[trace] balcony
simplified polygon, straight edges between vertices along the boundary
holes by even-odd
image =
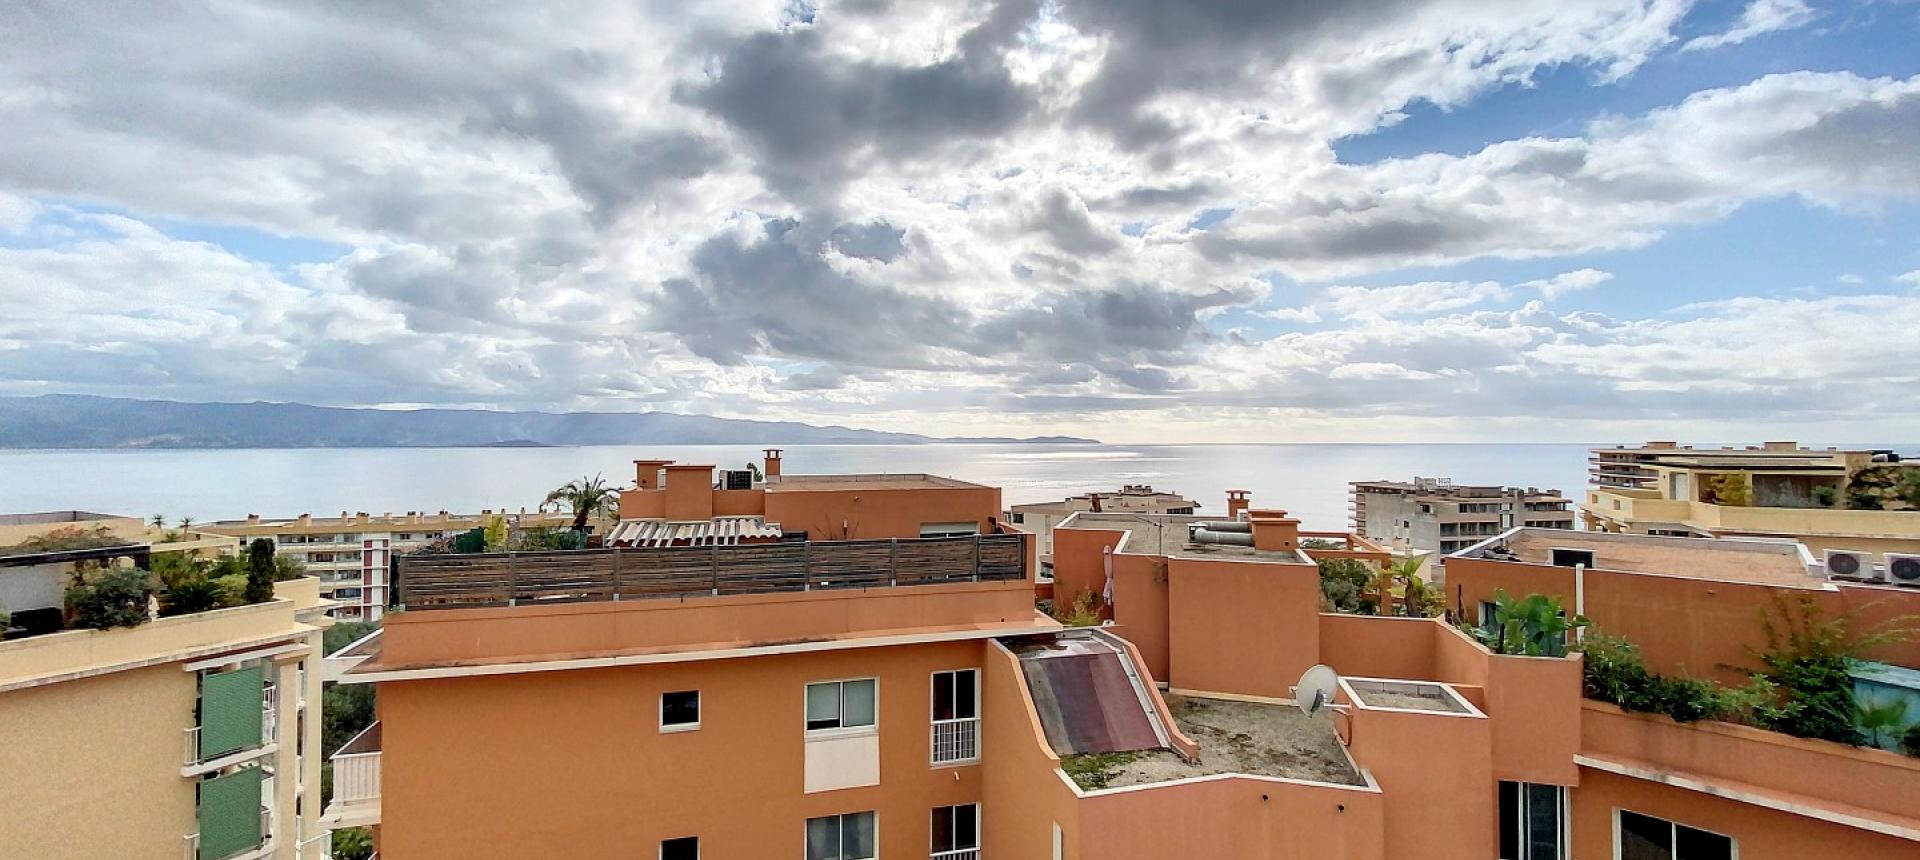
[[[277,750],[277,707],[272,687],[267,687],[261,710],[262,727],[259,743],[236,750],[207,750],[203,740],[203,726],[195,726],[183,730],[184,742],[182,776],[191,776],[211,772],[240,763],[272,754]]]
[[[1025,580],[1028,576],[1024,535],[1007,534],[938,538],[783,543],[727,546],[641,548],[399,557],[398,576],[402,603],[408,610],[521,605],[537,602],[637,600],[945,584],[968,582]]]
[[[322,824],[331,829],[366,826],[379,824],[381,819],[381,724],[376,722],[343,745],[331,758],[333,795],[321,818]]]
[[[964,763],[977,760],[979,756],[978,737],[978,717],[933,721],[931,731],[932,763],[936,765]]]
[[[947,851],[933,852],[930,856],[930,860],[979,860],[980,852],[978,848],[969,848]]]

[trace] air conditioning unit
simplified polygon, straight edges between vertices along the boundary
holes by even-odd
[[[726,470],[724,474],[723,489],[730,490],[740,490],[751,489],[753,484],[753,473],[748,470]]]
[[[1920,555],[1912,554],[1886,553],[1886,563],[1883,579],[1895,585],[1920,588]]]
[[[1825,573],[1831,576],[1849,578],[1874,579],[1873,553],[1847,550],[1827,549],[1824,552],[1824,565]]]

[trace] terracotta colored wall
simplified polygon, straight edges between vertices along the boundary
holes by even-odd
[[[621,493],[618,506],[621,519],[646,519],[661,518],[665,516],[666,494],[664,490],[655,489],[651,490],[628,489]]]
[[[1143,664],[1154,677],[1164,679],[1170,678],[1170,597],[1167,559],[1157,557],[1117,554],[1115,560],[1115,597],[1112,611],[1125,636],[1141,654]]]
[[[1492,770],[1492,742],[1489,720],[1478,717],[1386,711],[1356,707],[1352,708],[1350,751],[1358,765],[1371,771],[1384,794],[1385,857],[1398,858],[1483,860],[1496,854],[1497,789]]]
[[[1052,827],[1057,823],[1061,828],[1068,857],[1096,857],[1081,851],[1081,812],[1074,792],[1057,771],[1058,759],[1050,750],[1034,712],[1021,668],[1014,654],[995,643],[988,643],[983,660],[982,689],[982,788],[983,856],[1013,860],[1052,860]]]
[[[1101,550],[1105,547],[1117,546],[1126,533],[1122,531],[1103,529],[1054,529],[1053,536],[1054,586],[1057,600],[1069,603],[1084,590],[1098,596],[1102,591],[1105,582]]]
[[[749,489],[747,490],[714,490],[712,494],[712,508],[714,516],[759,516],[765,513],[765,491],[761,489]]]
[[[670,521],[702,520],[711,518],[714,514],[713,499],[713,466],[677,465],[666,467],[664,515]]]
[[[1081,800],[1086,845],[1074,856],[1083,860],[1164,860],[1168,858],[1270,858],[1276,860],[1363,860],[1416,855],[1391,854],[1386,851],[1382,796],[1377,790],[1326,786],[1284,780],[1239,776],[1222,777],[1098,792]]]
[[[1651,670],[1708,677],[1730,684],[1744,683],[1749,670],[1758,666],[1748,650],[1765,646],[1761,620],[1775,593],[1812,595],[1831,612],[1858,611],[1863,628],[1904,615],[1920,614],[1920,590],[1843,586],[1835,590],[1796,589],[1669,576],[1593,571],[1587,572],[1585,613],[1601,630],[1628,638],[1639,646]],[[1472,618],[1480,600],[1491,600],[1496,589],[1503,588],[1516,597],[1535,592],[1558,596],[1567,609],[1573,609],[1573,571],[1548,565],[1456,558],[1448,563],[1447,584],[1449,607],[1458,599]],[[1905,665],[1920,666],[1919,637],[1878,653],[1880,658]]]
[[[1425,619],[1360,616],[1334,613],[1319,614],[1321,660],[1343,675],[1424,680],[1440,680],[1435,673],[1433,660],[1435,637],[1431,622]]]
[[[1739,860],[1806,860],[1810,858],[1920,858],[1920,844],[1816,819],[1594,769],[1583,769],[1580,787],[1570,793],[1573,856],[1579,858],[1613,858],[1613,818],[1615,809],[1626,809],[1735,838]]]
[[[1170,634],[1168,682],[1175,689],[1277,698],[1290,696],[1289,689],[1307,668],[1319,662],[1319,579],[1314,566],[1174,558],[1168,560]]]
[[[971,641],[695,663],[381,684],[380,705],[384,733],[382,850],[400,858],[540,857],[565,858],[646,857],[663,838],[699,835],[703,857],[719,859],[799,856],[807,817],[874,809],[878,814],[881,857],[925,856],[931,807],[982,799],[982,766],[929,767],[929,677],[934,670],[984,666],[983,642]],[[863,676],[879,677],[880,786],[803,794],[803,698],[807,682]],[[656,728],[660,692],[700,689],[703,725],[698,731],[662,734]],[[1005,711],[998,689],[982,700],[994,723],[982,728],[989,744]]]
[[[1797,738],[1753,728],[1717,722],[1678,724],[1663,716],[1623,712],[1610,704],[1584,701],[1581,723],[1583,750],[1588,755],[1655,764],[1661,768],[1759,789],[1766,789],[1908,819],[1910,827],[1920,828],[1920,808],[1916,807],[1916,789],[1920,789],[1920,759],[1889,752]]]
[[[974,522],[983,532],[989,528],[988,520],[1000,515],[1000,489],[985,487],[944,487],[940,488],[779,490],[766,494],[766,517],[788,531],[806,530],[811,539],[866,539],[919,537],[922,523]]]
[[[1030,581],[1012,581],[770,594],[425,611],[395,613],[386,618],[380,665],[401,666],[449,662],[475,662],[536,656],[585,656],[625,650],[810,641],[836,636],[897,634],[908,629],[986,624],[1028,624],[1034,619]]]

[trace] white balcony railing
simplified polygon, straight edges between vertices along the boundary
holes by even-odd
[[[333,802],[343,804],[376,801],[381,797],[381,752],[349,754],[337,754],[331,758],[333,783]]]
[[[968,848],[947,851],[933,852],[930,856],[930,860],[979,860],[980,853],[978,848]]]
[[[978,737],[978,717],[933,721],[931,730],[932,760],[933,764],[949,764],[976,760],[979,756]]]

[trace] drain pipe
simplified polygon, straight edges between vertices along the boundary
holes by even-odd
[[[1583,562],[1575,565],[1574,571],[1575,575],[1575,617],[1584,616],[1584,575],[1586,571],[1586,566]],[[1576,628],[1576,643],[1584,643],[1585,627]]]

